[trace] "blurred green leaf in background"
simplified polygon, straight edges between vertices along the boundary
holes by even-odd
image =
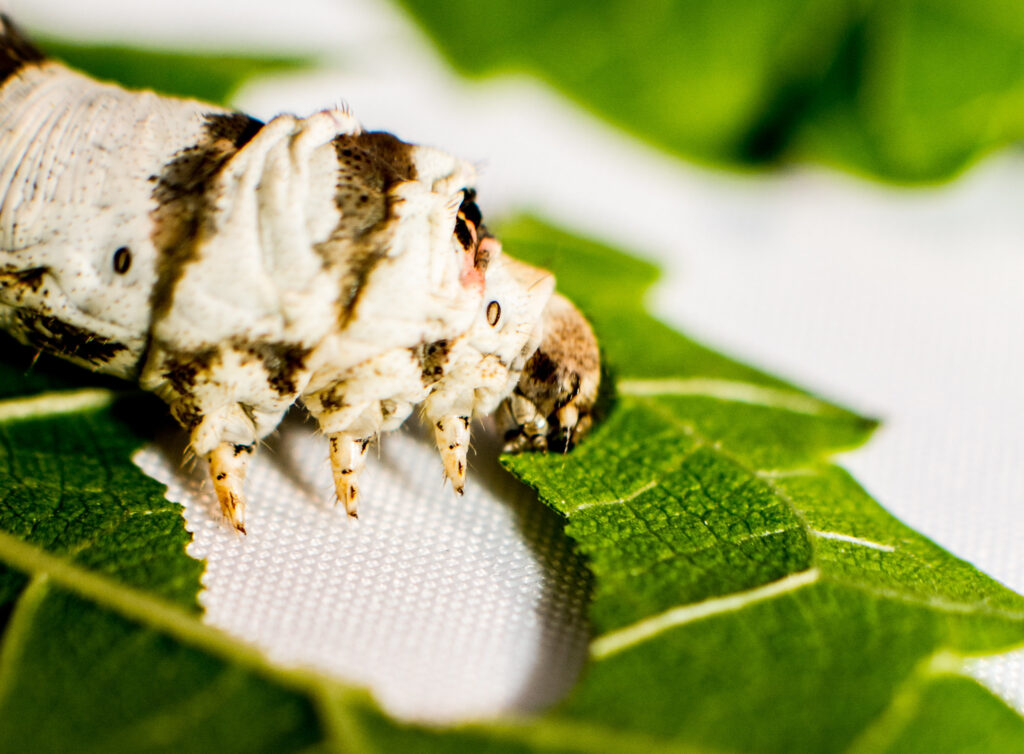
[[[879,3],[866,0],[604,0],[550,3],[533,0],[454,1],[402,0],[457,68],[473,76],[522,71],[538,76],[595,113],[658,146],[692,159],[736,167],[796,159],[820,162],[898,182],[934,181],[951,177],[988,152],[1024,137],[1024,6],[1012,0],[888,0]]]
[[[310,66],[311,62],[298,57],[258,55],[197,54],[169,51],[143,50],[128,46],[79,44],[69,41],[40,37],[38,42],[48,55],[104,81],[115,81],[130,89],[151,89],[163,94],[197,99],[225,105],[233,93],[248,79],[256,76],[301,69]]]

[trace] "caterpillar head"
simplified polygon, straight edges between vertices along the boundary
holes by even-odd
[[[550,299],[541,316],[542,335],[539,345],[526,362],[514,392],[504,403],[501,420],[505,435],[504,451],[514,453],[526,450],[567,450],[592,426],[591,414],[597,397],[600,380],[600,361],[597,341],[587,320],[567,299],[556,293]]]

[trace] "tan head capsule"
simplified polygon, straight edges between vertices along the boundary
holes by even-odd
[[[524,450],[567,450],[591,427],[591,415],[600,384],[600,361],[597,340],[587,320],[571,302],[557,293],[550,299],[541,316],[543,332],[541,343],[526,364],[515,390],[505,403],[501,418],[505,432],[505,452],[520,452]]]

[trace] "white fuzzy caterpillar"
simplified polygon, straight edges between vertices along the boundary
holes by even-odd
[[[464,485],[470,418],[505,407],[509,450],[569,443],[587,428],[599,381],[598,347],[586,319],[554,290],[553,276],[502,254],[500,244],[486,233],[475,200],[473,167],[439,150],[405,143],[385,132],[364,132],[348,112],[330,109],[303,119],[283,114],[266,123],[205,103],[130,91],[83,76],[43,57],[4,16],[0,45],[0,325],[20,340],[96,370],[133,380],[162,397],[189,433],[191,450],[208,459],[219,502],[234,526],[244,532],[243,475],[256,442],[274,429],[293,402],[302,401],[328,437],[336,490],[350,515],[356,515],[359,476],[369,441],[400,425],[417,405],[433,424],[446,475],[460,493]]]

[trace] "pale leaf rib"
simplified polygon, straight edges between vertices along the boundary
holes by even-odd
[[[113,391],[100,388],[85,388],[85,389],[44,393],[26,398],[17,398],[0,401],[0,424],[21,421],[37,419],[105,408],[113,403],[115,396]]]
[[[817,415],[836,414],[836,409],[828,403],[801,393],[739,381],[708,378],[667,378],[650,380],[636,379],[624,379],[617,384],[618,393],[638,397],[675,396],[694,396],[780,409],[802,414]]]
[[[659,478],[651,481],[622,497],[610,500],[602,500],[591,502],[578,504],[568,509],[565,513],[572,514],[593,507],[621,504],[628,502],[638,497],[644,493],[656,487],[661,483],[661,479]]]
[[[822,539],[841,541],[860,546],[885,552],[895,552],[896,548],[889,545],[858,537],[835,532],[810,529],[809,532],[812,536]]]
[[[795,573],[778,580],[752,589],[673,608],[598,637],[591,644],[591,657],[595,660],[603,659],[637,645],[673,628],[720,614],[737,611],[755,603],[762,602],[818,582],[823,574],[816,568]]]

